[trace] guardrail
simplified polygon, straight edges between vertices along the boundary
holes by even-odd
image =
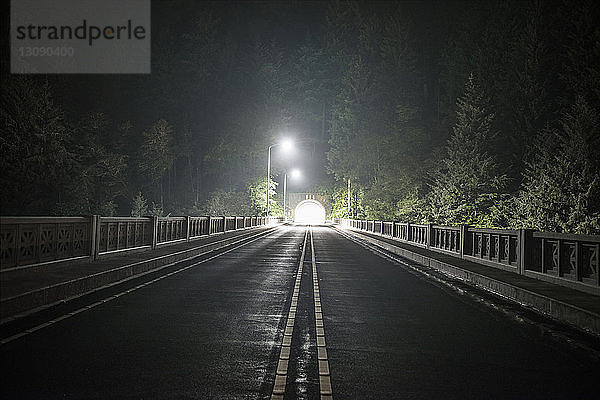
[[[510,230],[506,229],[482,229],[465,225],[455,226],[442,226],[430,224],[417,224],[368,220],[339,219],[334,221],[340,225],[393,238],[402,242],[478,263],[581,290],[589,293],[600,294],[600,274],[599,267],[600,245],[600,235],[576,235],[533,231],[529,229]]]
[[[113,217],[92,216],[88,217],[0,217],[0,272],[60,261],[67,261],[88,258],[93,261],[102,255],[131,250],[156,248],[160,246],[191,240],[210,235],[265,225],[280,219],[272,217],[211,217],[207,216],[197,217]]]

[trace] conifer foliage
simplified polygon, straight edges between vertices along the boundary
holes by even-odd
[[[566,112],[557,126],[548,128],[540,133],[531,159],[527,165],[522,189],[516,203],[520,219],[517,223],[542,230],[577,233],[600,233],[600,152],[600,128],[598,115],[583,98],[579,97],[570,111]]]
[[[464,95],[457,100],[457,121],[453,129],[453,134],[448,141],[443,158],[438,161],[438,166],[431,175],[432,180],[429,198],[432,216],[435,220],[445,224],[454,224],[461,223],[486,226],[498,224],[499,217],[496,206],[503,200],[507,177],[500,172],[499,165],[492,152],[496,136],[492,128],[494,114],[488,110],[487,102],[473,75],[469,75]]]

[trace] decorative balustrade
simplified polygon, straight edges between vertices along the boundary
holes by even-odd
[[[236,228],[236,223],[237,221],[236,217],[225,217],[225,230],[228,231],[235,230]]]
[[[598,294],[600,286],[599,260],[600,256],[600,236],[590,235],[574,235],[533,231],[525,229],[516,230],[476,228],[464,225],[455,227],[379,221],[341,219],[337,221],[345,226],[390,237],[409,244],[448,254],[475,262]]]
[[[236,217],[235,226],[236,228],[234,229],[239,229],[245,227],[245,217]]]
[[[157,223],[157,243],[162,243],[175,241],[180,240],[185,240],[188,238],[187,225],[187,217],[159,217]]]
[[[95,259],[102,255],[134,249],[155,248],[160,245],[165,245],[218,233],[265,225],[270,221],[278,221],[278,218],[251,217],[108,217],[93,216],[89,217],[0,217],[0,270],[4,271],[52,262],[73,260],[83,258]]]
[[[5,270],[24,265],[31,265],[64,259],[90,256],[90,242],[91,222],[90,218],[78,217],[2,217],[0,227],[0,269]]]
[[[96,253],[104,253],[152,245],[153,235],[153,222],[152,218],[129,218],[107,217],[97,217],[94,222],[97,227],[96,239],[97,241]]]
[[[582,282],[589,285],[600,286],[599,257],[600,237],[589,235],[576,235],[542,232],[533,232],[530,239],[531,257],[525,272],[539,273],[553,277]]]
[[[382,228],[383,224],[382,221],[373,221],[373,232],[380,233],[382,233]]]
[[[429,246],[441,250],[448,252],[459,254],[461,253],[461,239],[460,241],[461,233],[461,229],[458,227],[452,227],[432,225],[430,229],[431,234]]]
[[[190,226],[189,231],[190,238],[193,238],[209,234],[209,217],[189,217],[189,222]]]
[[[223,217],[211,217],[210,220],[210,231],[213,232],[224,232],[225,230],[225,222]]]
[[[394,222],[394,233],[393,237],[398,238],[402,240],[408,240],[408,225],[410,224]]]
[[[486,264],[490,264],[505,269],[512,269],[517,270],[519,266],[519,230],[485,229],[468,227],[466,231],[466,238],[465,242],[468,246],[464,254],[466,258],[473,258]]]
[[[382,229],[381,233],[388,236],[393,236],[394,223],[392,222],[382,222]]]
[[[408,231],[408,237],[407,241],[414,243],[422,247],[427,247],[429,243],[428,244],[429,234],[429,225],[409,224]]]

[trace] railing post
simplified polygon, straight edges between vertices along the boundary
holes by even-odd
[[[429,223],[431,224],[427,224],[427,233],[426,238],[427,242],[426,244],[426,248],[429,249],[431,245],[431,240],[433,236],[433,224]]]
[[[533,248],[533,231],[530,229],[519,229],[518,243],[519,249],[518,273],[523,275],[525,273],[526,267],[530,264],[531,260],[531,256]]]
[[[468,231],[469,226],[464,224],[463,224],[461,225],[460,226],[460,238],[459,242],[460,250],[460,257],[463,258],[466,253],[466,251],[465,247],[468,243],[466,238]]]
[[[238,217],[236,216],[234,216],[234,230],[236,230],[237,232],[238,228],[238,223],[237,225]]]
[[[187,216],[186,219],[186,241],[190,241],[191,222],[191,217],[189,216]]]
[[[212,218],[210,215],[208,218],[208,235],[211,235],[212,233]]]
[[[99,246],[100,239],[99,236],[99,225],[100,223],[98,215],[92,215],[90,218],[90,261],[96,260],[98,258]]]
[[[391,233],[391,237],[393,238],[395,237],[396,223],[395,221],[391,221],[392,226]]]
[[[222,217],[223,221],[223,232],[224,234],[227,230],[227,217],[225,216]]]
[[[406,236],[406,241],[410,242],[412,239],[411,224],[409,223],[407,223],[406,226],[407,231]]]
[[[159,227],[158,220],[158,216],[152,216],[152,249],[156,249],[157,248],[158,238],[158,225]]]
[[[99,257],[101,240],[102,240],[101,234],[102,216],[98,216],[98,221],[96,229],[96,257]],[[109,228],[108,230],[108,225],[107,223],[106,236],[106,249],[104,250],[108,250],[109,243],[108,238]]]

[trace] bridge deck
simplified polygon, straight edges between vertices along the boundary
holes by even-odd
[[[529,313],[455,282],[425,277],[398,261],[389,260],[330,228],[280,227],[270,233],[176,265],[126,287],[120,286],[89,296],[29,330],[16,334],[1,346],[3,383],[0,390],[2,398],[124,398],[305,398],[310,399],[347,398],[368,399],[401,398],[447,399],[452,398],[597,398],[598,353],[582,344],[571,345],[561,339],[551,321],[528,321]]]

